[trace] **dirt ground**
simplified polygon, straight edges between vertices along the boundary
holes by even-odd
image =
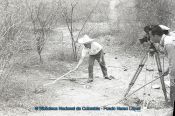
[[[84,115],[91,116],[160,116],[170,112],[171,108],[165,104],[165,100],[161,89],[160,81],[161,80],[157,80],[151,84],[140,90],[120,103],[116,104],[119,100],[123,99],[125,92],[139,64],[142,57],[138,52],[136,56],[133,52],[129,52],[121,50],[120,47],[116,47],[112,48],[104,45],[105,51],[105,59],[108,70],[108,74],[115,78],[111,80],[107,80],[102,77],[102,73],[100,68],[97,62],[95,62],[94,71],[94,82],[88,86],[81,84],[86,81],[88,77],[87,58],[85,63],[79,68],[79,70],[70,74],[63,79],[52,85],[44,88],[42,92],[38,92],[32,89],[33,92],[28,94],[32,99],[28,101],[28,97],[20,99],[22,103],[29,102],[30,106],[28,106],[30,110],[28,111],[20,107],[19,108],[15,107],[14,109],[7,109],[1,112],[0,111],[0,116],[25,116],[66,116],[70,115],[75,116],[80,116]],[[68,40],[66,40],[64,45],[60,50],[60,43],[57,39],[58,35],[54,35],[47,44],[43,52],[44,64],[40,65],[36,63],[36,54],[30,55],[30,59],[23,67],[19,67],[16,77],[22,81],[27,81],[25,82],[29,85],[25,85],[30,88],[30,86],[36,86],[51,82],[55,79],[59,77],[75,67],[77,63],[75,62],[64,61],[63,59],[67,60],[66,52],[64,53],[65,57],[60,60],[56,54],[60,54],[61,50],[64,50],[64,47]],[[62,106],[66,107],[81,106],[79,107],[88,106],[94,106],[101,107],[106,105],[115,107],[130,106],[134,106],[141,107],[141,111],[107,111],[103,110],[99,111],[36,111],[32,109],[36,106],[46,106],[57,107]],[[153,58],[150,57],[131,90],[130,89],[130,93],[152,80],[159,75]],[[151,103],[148,105],[148,109],[143,108],[143,101],[148,99]],[[160,89],[153,89],[152,86],[156,85],[160,86]],[[146,71],[146,69],[150,69],[153,71]],[[166,82],[169,79],[166,77]],[[101,40],[100,43],[104,43]],[[168,86],[167,88],[168,92],[169,90]],[[51,56],[53,57],[46,57]]]
[[[158,80],[138,91],[136,93],[129,97],[124,102],[117,103],[122,99],[129,84],[136,70],[139,65],[141,58],[140,54],[136,55],[132,51],[129,55],[127,51],[120,50],[120,47],[116,47],[114,41],[111,41],[112,39],[116,41],[117,39],[113,37],[107,40],[102,38],[109,35],[104,34],[102,35],[100,31],[109,30],[109,25],[106,23],[98,23],[98,25],[90,24],[97,28],[92,28],[93,31],[98,30],[97,36],[101,34],[102,42],[100,39],[100,45],[108,41],[109,41],[108,46],[104,45],[106,54],[105,55],[105,59],[108,70],[108,74],[115,78],[111,80],[107,80],[102,77],[102,73],[100,68],[97,62],[95,63],[94,70],[94,82],[88,86],[82,84],[87,80],[88,76],[87,63],[84,63],[79,69],[79,70],[70,74],[63,79],[52,85],[44,88],[41,88],[42,92],[35,91],[35,88],[40,90],[40,85],[51,82],[75,67],[76,62],[68,62],[69,58],[67,55],[67,48],[70,48],[70,39],[66,38],[62,39],[60,35],[63,34],[64,37],[69,35],[66,27],[60,27],[55,29],[54,31],[60,31],[55,35],[47,42],[42,55],[44,59],[44,64],[42,65],[38,64],[36,58],[37,54],[28,55],[24,55],[24,57],[30,58],[21,67],[16,68],[17,72],[14,78],[17,78],[17,82],[18,81],[26,82],[26,89],[33,89],[31,93],[24,93],[24,98],[23,96],[19,102],[19,98],[15,103],[17,103],[19,107],[11,107],[1,106],[5,109],[0,110],[0,116],[71,116],[138,116],[165,116],[165,114],[170,113],[172,109],[166,105],[162,90],[161,90],[160,80]],[[94,106],[100,107],[107,106],[111,107],[134,106],[141,107],[141,111],[107,111],[103,110],[99,111],[36,111],[32,109],[36,106],[46,106],[57,107],[61,106],[66,107],[66,106],[71,107],[78,106],[82,107],[87,106],[93,107]],[[145,66],[142,71],[134,85],[130,91],[130,93],[152,80],[159,75],[153,58],[150,58]],[[110,19],[116,19],[117,15],[115,12],[116,5],[121,1],[111,0],[110,7]],[[150,103],[147,108],[147,109],[143,107],[143,102],[148,99]],[[152,86],[157,84],[160,88],[158,89],[153,89]],[[20,104],[26,104],[25,108]],[[170,89],[167,87],[168,93]],[[166,82],[169,79],[166,77]],[[152,71],[146,71],[146,69],[150,70]],[[31,97],[31,100],[27,99]],[[48,56],[53,56],[49,58]],[[31,106],[26,106],[29,104]]]
[[[99,66],[97,61],[94,68],[94,82],[89,86],[82,85],[82,82],[85,82],[87,80],[88,74],[87,66],[84,64],[77,72],[73,72],[65,78],[72,78],[77,80],[66,79],[60,80],[56,83],[46,88],[46,92],[42,93],[37,93],[37,97],[43,97],[43,99],[48,96],[52,94],[54,96],[49,97],[49,103],[48,101],[49,106],[57,107],[60,106],[90,106],[102,106],[106,105],[111,106],[141,106],[141,111],[138,112],[134,111],[35,111],[33,110],[29,112],[18,110],[8,112],[4,112],[0,113],[0,115],[5,116],[14,115],[19,116],[17,115],[38,116],[66,116],[70,115],[75,116],[85,115],[92,116],[147,116],[160,116],[165,113],[167,113],[172,109],[165,105],[163,93],[161,89],[152,89],[150,85],[132,95],[124,102],[117,104],[116,103],[123,98],[123,96],[134,73],[139,64],[140,59],[130,55],[122,54],[116,54],[106,53],[105,58],[108,69],[108,73],[116,79],[108,80],[102,78],[102,74]],[[151,72],[148,71],[144,68],[142,72],[130,92],[131,92],[140,87],[151,80],[157,75],[156,70]],[[32,69],[34,70],[30,70],[33,74],[37,73],[39,77],[42,77],[43,81],[42,83],[47,83],[53,81],[48,79],[54,78],[58,78],[59,76],[55,74],[53,76],[53,72],[47,73],[49,72],[42,72],[38,73],[37,70]],[[147,109],[143,109],[142,104],[144,99],[148,98],[151,102]],[[160,81],[158,80],[151,85],[157,84],[160,85]],[[150,94],[150,96],[143,95],[143,93]],[[46,106],[47,102],[42,105]],[[151,62],[154,60],[152,59],[149,61]],[[36,103],[33,107],[38,105]],[[150,66],[149,64],[150,67],[154,67],[154,65]],[[32,78],[38,78],[37,77]]]

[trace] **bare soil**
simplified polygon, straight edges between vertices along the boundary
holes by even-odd
[[[72,115],[75,116],[85,115],[92,116],[139,116],[160,116],[163,114],[170,112],[171,108],[165,104],[165,102],[162,90],[161,90],[160,80],[158,80],[149,85],[137,92],[120,103],[116,104],[119,100],[123,99],[125,92],[136,70],[139,65],[143,53],[140,51],[133,51],[126,49],[124,50],[119,47],[112,45],[115,38],[110,41],[106,41],[111,36],[100,37],[97,41],[104,45],[105,53],[105,59],[108,70],[108,74],[115,78],[111,80],[107,80],[102,77],[102,73],[100,68],[97,62],[95,62],[94,71],[94,82],[90,86],[86,86],[82,84],[87,80],[88,76],[88,71],[87,58],[83,64],[78,71],[74,72],[67,76],[63,79],[52,85],[44,88],[40,88],[43,84],[51,82],[75,67],[78,62],[72,62],[70,56],[71,51],[66,51],[71,47],[66,44],[70,42],[68,38],[64,37],[63,43],[59,41],[61,40],[60,35],[55,35],[50,38],[46,45],[42,54],[44,60],[43,64],[38,63],[38,58],[36,53],[32,53],[27,55],[24,54],[23,60],[27,59],[27,61],[23,63],[16,66],[16,72],[14,78],[16,78],[17,82],[26,82],[26,90],[31,90],[25,94],[25,92],[21,93],[23,97],[14,101],[15,100],[9,101],[10,107],[11,108],[4,106],[0,115],[5,116],[5,115],[9,116],[13,115],[20,116],[28,115],[26,116],[57,116],[55,115],[64,116]],[[39,106],[100,106],[141,106],[141,112],[129,111],[64,111],[34,111],[32,107]],[[130,93],[152,80],[159,75],[153,58],[150,57],[131,90]],[[147,99],[150,103],[147,108],[148,109],[143,108],[143,101]],[[156,84],[159,85],[160,89],[153,89],[152,86]],[[64,36],[68,36],[67,32],[64,32]],[[12,107],[15,103],[19,107]],[[145,69],[153,69],[153,71],[148,71]],[[36,91],[38,89],[42,90],[40,92]],[[165,80],[168,80],[167,76]],[[168,86],[167,88],[168,92],[169,90]],[[63,30],[67,29],[60,29]]]
[[[35,93],[33,89],[33,94],[42,101],[39,102],[33,101],[33,106],[76,106],[102,106],[106,105],[111,106],[141,106],[142,108],[141,112],[129,111],[69,111],[36,111],[32,110],[30,111],[26,111],[21,108],[14,108],[17,110],[5,110],[9,112],[2,112],[1,116],[2,115],[17,115],[40,116],[54,116],[58,115],[64,116],[71,115],[75,116],[86,115],[95,116],[99,115],[102,116],[106,116],[110,115],[111,116],[115,115],[120,116],[135,116],[139,115],[144,116],[159,116],[171,110],[167,105],[166,107],[162,89],[152,89],[150,85],[141,90],[137,92],[133,95],[123,102],[115,104],[122,99],[124,94],[133,75],[140,62],[140,58],[137,58],[133,56],[118,52],[118,54],[114,54],[108,53],[105,54],[105,58],[108,69],[108,73],[116,79],[107,80],[102,77],[102,73],[97,61],[94,67],[94,82],[88,87],[80,83],[87,81],[88,74],[87,65],[85,64],[81,66],[80,70],[70,74],[64,79],[60,80],[56,83],[50,86],[44,91],[40,93]],[[41,67],[37,68],[37,66],[28,69],[24,75],[28,74],[30,78],[29,82],[33,82],[34,83],[38,82],[36,86],[53,81],[52,79],[57,78],[74,67],[76,63],[68,65],[64,68],[63,66],[68,63],[62,62],[63,64],[57,62],[51,61],[54,69],[50,68],[46,69]],[[144,68],[143,70],[130,92],[131,92],[140,87],[151,80],[157,75],[156,70],[151,72],[148,71]],[[143,103],[144,97],[149,99],[150,103],[147,109],[143,109],[142,105]],[[151,85],[156,84],[160,85],[160,81],[158,80]],[[142,93],[150,94],[150,96],[144,95]],[[150,63],[154,60],[150,58]],[[147,65],[153,67],[155,65]],[[63,67],[61,72],[60,67]],[[70,78],[74,78],[71,81]],[[49,67],[49,65],[46,66]]]

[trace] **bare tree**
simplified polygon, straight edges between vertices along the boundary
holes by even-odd
[[[95,9],[99,3],[101,1],[99,0],[97,1],[96,5],[92,8],[90,12],[87,12],[89,13],[84,15],[86,15],[85,20],[84,20],[81,28],[78,33],[78,35],[75,39],[74,33],[74,29],[73,25],[76,20],[74,16],[75,13],[76,15],[76,11],[75,10],[77,6],[78,8],[78,3],[79,2],[75,1],[70,2],[70,5],[65,3],[60,0],[58,3],[58,6],[61,7],[61,12],[63,19],[64,17],[65,22],[70,34],[73,53],[74,60],[78,61],[77,60],[77,46],[76,44],[78,40],[81,33],[85,27],[86,24],[95,10]],[[80,17],[82,16],[78,16],[79,18],[77,19],[81,19]]]
[[[42,63],[43,62],[41,54],[43,49],[46,42],[47,34],[46,34],[48,30],[50,30],[53,25],[55,22],[56,12],[55,7],[51,6],[53,5],[53,3],[49,3],[49,6],[48,3],[40,2],[38,3],[40,4],[36,4],[28,3],[28,1],[26,0],[26,6],[28,9],[28,14],[30,18],[31,22],[33,26],[33,33],[35,36],[37,51],[40,58],[40,62]]]
[[[73,26],[73,20],[74,10],[78,3],[78,2],[71,3],[70,8],[69,10],[69,6],[68,8],[66,4],[66,6],[63,6],[63,4],[60,0],[59,2],[59,6],[63,7],[61,9],[62,11],[61,12],[62,16],[64,19],[66,23],[66,25],[68,29],[70,34],[72,47],[74,59],[77,60],[77,51],[76,42],[74,38],[73,31],[74,33]]]

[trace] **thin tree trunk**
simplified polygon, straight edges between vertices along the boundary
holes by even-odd
[[[40,63],[44,63],[43,62],[42,58],[41,53],[39,53]]]

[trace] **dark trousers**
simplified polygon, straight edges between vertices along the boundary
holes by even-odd
[[[89,79],[93,80],[93,71],[94,61],[97,60],[100,66],[104,77],[108,77],[107,72],[107,70],[104,59],[104,53],[102,49],[100,52],[95,55],[90,55],[89,58],[89,65],[88,69],[89,73]]]
[[[171,105],[174,106],[175,98],[175,79],[170,79],[170,95]]]

